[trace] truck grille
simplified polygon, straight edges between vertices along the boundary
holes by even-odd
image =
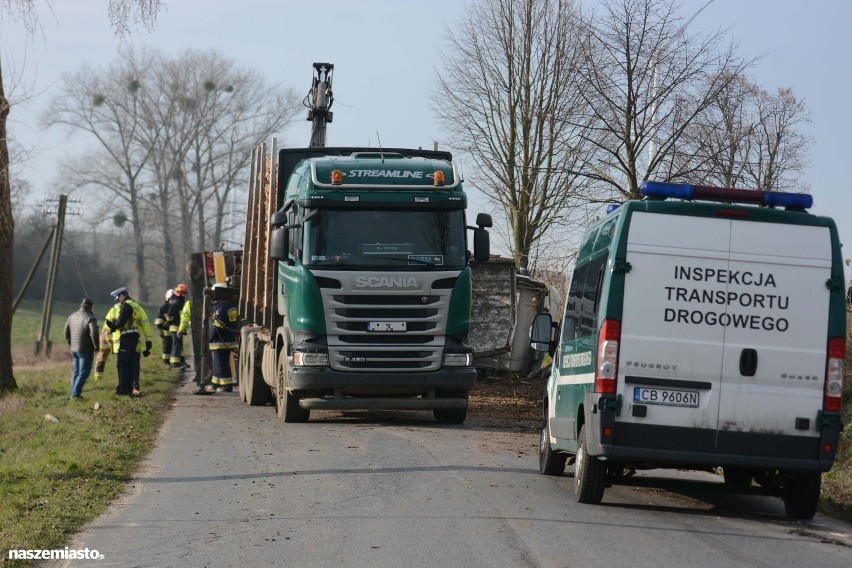
[[[419,289],[371,288],[357,288],[356,281],[369,273],[321,271],[320,278],[333,278],[341,283],[340,287],[321,287],[325,313],[330,365],[332,369],[359,372],[382,371],[432,371],[442,366],[444,339],[452,289],[433,289],[433,282],[458,275],[445,272],[432,272],[394,273],[394,276],[412,276],[416,281]],[[371,322],[394,323],[405,322],[405,331],[370,332],[368,326]]]

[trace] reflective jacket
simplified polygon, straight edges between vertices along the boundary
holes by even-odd
[[[238,321],[239,317],[237,305],[232,302],[224,301],[214,302],[211,316],[209,333],[211,350],[224,349],[234,349],[238,347],[237,338],[239,331]]]
[[[167,315],[170,307],[170,303],[171,302],[167,301],[159,308],[154,321],[154,325],[160,330],[161,337],[165,337],[169,333]]]
[[[176,333],[179,328],[181,310],[187,302],[186,298],[182,296],[176,295],[170,301],[170,305],[165,317],[166,320],[169,326],[168,331],[171,333]]]
[[[114,323],[117,327],[113,334],[113,352],[118,354],[121,335],[132,333],[141,333],[145,335],[146,341],[152,341],[152,335],[150,325],[147,314],[143,308],[134,300],[128,298],[118,307],[118,316]],[[145,343],[140,340],[137,344],[136,348],[137,352],[142,352],[145,348]]]
[[[100,339],[100,349],[103,351],[111,351],[113,345],[120,336],[120,332],[115,332],[110,330],[106,323],[108,321],[115,323],[117,321],[121,305],[120,303],[115,303],[108,311],[104,319],[104,324],[101,328]]]
[[[180,313],[180,322],[178,327],[178,331],[183,334],[188,334],[191,322],[190,307],[190,303],[187,299],[182,307]]]

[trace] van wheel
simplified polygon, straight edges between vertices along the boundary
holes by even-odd
[[[563,475],[567,459],[567,454],[554,452],[550,444],[549,421],[545,418],[545,423],[540,434],[540,449],[539,460],[540,472],[545,475],[555,476],[559,476]]]
[[[288,378],[288,368],[286,356],[283,351],[279,356],[276,400],[277,414],[279,418],[288,423],[303,423],[308,421],[310,416],[310,409],[301,408],[299,404],[299,398],[287,390]]]
[[[574,480],[574,491],[577,502],[588,504],[600,504],[606,484],[606,466],[603,462],[588,454],[585,425],[581,427],[578,439],[578,448],[576,458]]]
[[[818,473],[814,474],[803,474],[795,476],[784,488],[783,499],[787,516],[791,518],[807,520],[812,519],[818,508],[821,486],[821,474]]]
[[[468,398],[468,392],[458,393],[439,393],[437,393],[437,398],[462,398],[465,402],[464,408],[456,409],[437,409],[433,410],[434,418],[438,423],[447,424],[461,424],[465,422],[468,406],[467,402]]]
[[[723,469],[724,485],[733,489],[745,489],[751,487],[752,481],[752,472],[746,469],[730,467],[725,467]]]

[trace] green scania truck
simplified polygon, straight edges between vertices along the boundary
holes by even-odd
[[[475,385],[476,374],[469,338],[471,303],[471,262],[488,260],[490,215],[478,214],[475,227],[468,227],[465,216],[467,201],[459,172],[449,152],[432,150],[355,148],[351,147],[276,149],[274,141],[270,152],[262,145],[253,155],[239,304],[242,323],[239,382],[241,397],[252,406],[274,401],[280,418],[287,422],[307,422],[312,409],[430,410],[438,422],[461,423],[466,418],[468,393]],[[473,254],[467,248],[467,229],[473,229]]]

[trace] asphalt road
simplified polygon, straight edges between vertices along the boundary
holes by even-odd
[[[661,488],[644,473],[636,486],[608,488],[601,506],[581,505],[572,500],[570,474],[557,478],[539,475],[537,463],[538,434],[495,431],[470,420],[462,426],[437,425],[427,413],[347,413],[315,412],[308,424],[285,424],[276,418],[273,407],[248,407],[234,394],[193,396],[194,384],[183,385],[152,455],[123,498],[81,532],[69,547],[98,549],[104,560],[68,562],[67,566],[134,566],[451,567],[707,567],[852,566],[852,527],[818,515],[812,522],[789,521],[778,498],[717,494],[707,481],[719,482],[711,474],[681,473]]]

